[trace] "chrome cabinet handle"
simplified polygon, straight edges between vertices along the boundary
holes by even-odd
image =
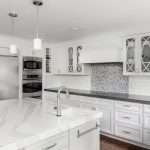
[[[128,105],[123,105],[124,107],[128,107],[128,108],[132,106]]]
[[[101,126],[96,123],[96,126],[85,131],[81,132],[80,131],[79,129],[77,132],[77,138],[79,138],[87,134],[88,133],[93,131],[99,128]]]
[[[126,116],[122,118],[130,120],[130,117]]]
[[[127,134],[131,134],[131,132],[127,131],[123,131],[123,133]]]
[[[55,147],[57,144],[55,143],[52,145],[41,149],[44,150],[50,150],[50,149]]]

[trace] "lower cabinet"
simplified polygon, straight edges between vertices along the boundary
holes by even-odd
[[[66,133],[59,134],[53,137],[51,137],[47,139],[42,140],[38,142],[23,148],[17,150],[100,150],[100,143],[99,130],[99,120],[93,120],[82,125],[74,128],[65,132]]]
[[[52,137],[48,139],[41,140],[40,142],[36,143],[35,143],[32,145],[26,147],[21,150],[68,150],[68,133],[66,132],[67,133],[60,134],[54,137]]]
[[[140,139],[141,135],[140,130],[138,128],[123,126],[125,125],[116,124],[115,128],[115,132],[116,136],[122,137],[127,139],[130,140],[138,142],[141,142],[141,137]]]
[[[140,104],[136,104],[129,102],[115,102],[115,135],[126,139],[129,140],[137,142],[142,143],[142,113],[142,105]]]
[[[93,110],[100,111],[103,113],[103,116],[100,121],[101,123],[100,122],[101,127],[101,131],[103,132],[112,134],[113,132],[113,125],[112,121],[113,117],[113,112],[111,108],[109,106],[97,104],[87,103],[81,103],[81,107],[84,108]]]
[[[97,122],[98,121],[93,121],[88,123],[87,123],[81,126],[75,128],[70,131],[70,142],[69,146],[70,144],[69,150],[100,150],[100,143],[99,132],[99,128]]]
[[[150,146],[150,105],[145,105],[137,103],[121,101],[117,101],[91,97],[75,95],[70,95],[70,98],[66,101],[62,102],[71,106],[79,107],[87,109],[100,111],[103,112],[103,116],[100,121],[100,128],[103,133],[110,134],[114,136],[120,137],[127,140],[137,143],[141,143]],[[80,139],[75,139],[78,140]]]

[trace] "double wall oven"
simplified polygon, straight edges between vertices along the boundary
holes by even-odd
[[[28,56],[23,58],[23,95],[24,99],[26,97],[36,98],[41,99],[42,97],[42,58],[36,57],[28,57]]]

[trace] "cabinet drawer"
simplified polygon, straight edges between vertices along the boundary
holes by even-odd
[[[66,147],[68,147],[68,133],[64,133],[59,135],[58,135],[54,137],[52,137],[48,139],[42,140],[37,143],[36,143],[25,148],[25,150],[55,150],[62,149]]]
[[[118,111],[115,113],[115,117],[116,121],[118,121],[124,123],[135,125],[138,125],[136,126],[140,125],[140,115],[139,114],[135,114],[123,112]]]
[[[124,110],[125,111],[138,112],[139,114],[141,105],[139,104],[127,102],[116,102],[115,104],[116,108],[122,110],[123,111]]]
[[[150,114],[144,114],[144,128],[150,129]]]
[[[69,150],[98,150],[100,149],[99,146],[100,145],[99,140],[99,128],[98,130],[96,123],[97,125],[97,121],[95,120],[96,121],[91,121],[86,123],[71,130],[70,131],[70,148]]]
[[[144,130],[143,141],[144,144],[149,145],[150,145],[150,130]]]
[[[140,131],[141,130],[137,129],[131,128],[120,125],[116,125],[115,132],[115,133],[117,136],[125,138],[131,140],[139,142],[141,141],[140,138],[141,140],[140,136],[141,138]]]
[[[149,113],[150,115],[150,105],[144,105],[144,111],[145,113]]]

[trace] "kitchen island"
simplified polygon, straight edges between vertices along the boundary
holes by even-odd
[[[35,102],[29,99],[27,100],[8,100],[0,102],[0,150],[50,150],[48,149],[55,150],[76,150],[74,149],[83,150],[99,150],[99,123],[98,119],[102,117],[102,113],[99,112],[76,108],[66,106],[62,106],[62,116],[57,118],[55,107],[52,103],[48,102],[44,102],[44,104],[40,101]]]

